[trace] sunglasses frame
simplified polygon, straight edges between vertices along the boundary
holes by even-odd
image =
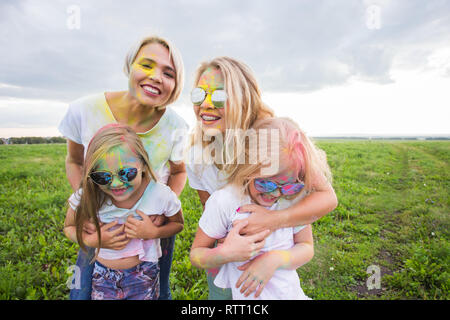
[[[135,167],[125,167],[120,169],[115,173],[115,174],[110,171],[106,170],[100,170],[89,173],[89,178],[96,184],[100,186],[107,186],[111,184],[113,180],[113,177],[116,176],[120,179],[119,180],[125,183],[128,183],[134,180],[138,175],[139,169]],[[92,178],[92,174],[94,174],[95,173],[106,173],[110,174],[111,177],[109,182],[105,184],[101,184],[97,182],[96,182],[94,178]],[[136,170],[136,174],[135,175],[132,179],[128,180],[124,180],[120,174],[119,176],[119,172],[126,169],[132,169]]]
[[[191,92],[191,102],[195,105],[200,105],[204,102],[208,95],[208,94],[211,95],[211,101],[216,109],[221,109],[225,107],[226,100],[227,102],[228,97],[226,93],[225,89],[216,89],[211,92],[208,91],[200,87],[195,87]],[[195,89],[200,89],[203,91],[204,95],[203,99],[199,102],[194,102],[192,98],[192,94]],[[213,96],[216,91],[221,91],[224,93],[225,97],[224,101],[215,101],[213,100]],[[216,103],[223,103],[223,105],[221,106],[217,106]]]
[[[305,186],[305,185],[303,182],[291,183],[280,185],[270,180],[266,179],[260,179],[256,178],[253,182],[255,189],[260,192],[267,193],[271,193],[278,189],[280,190],[280,194],[283,196],[292,196],[302,191]],[[264,181],[269,182],[275,185],[277,187],[276,188],[270,191],[267,191],[259,189],[260,186],[257,185],[256,181]],[[297,192],[290,194],[285,194],[283,191],[283,187],[290,186],[298,186],[296,185],[301,185],[301,187]]]

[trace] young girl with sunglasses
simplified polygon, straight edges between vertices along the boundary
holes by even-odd
[[[112,124],[101,128],[94,136],[89,144],[83,168],[81,188],[70,196],[64,231],[69,239],[79,244],[82,249],[86,251],[86,246],[96,248],[95,263],[92,278],[92,290],[91,299],[96,300],[102,299],[113,300],[123,299],[142,300],[158,299],[160,290],[158,259],[161,255],[160,238],[173,236],[183,229],[183,220],[180,202],[175,193],[166,185],[159,183],[151,167],[148,155],[141,140],[128,125]],[[165,215],[168,219],[168,223],[159,227],[155,226],[149,217],[151,215]],[[96,233],[87,233],[82,229],[88,220],[96,226]],[[110,242],[106,237],[115,237],[118,243],[113,244],[116,249],[104,248],[101,243]]]
[[[292,120],[284,118],[270,118],[257,121],[253,127],[259,137],[257,141],[261,141],[261,136],[267,132],[261,129],[276,130],[279,134],[279,140],[262,153],[268,156],[259,158],[257,162],[239,165],[230,177],[228,185],[212,194],[206,202],[205,209],[199,223],[199,227],[191,249],[190,259],[193,265],[202,268],[221,267],[213,283],[218,287],[231,288],[233,299],[309,299],[302,291],[296,269],[312,259],[314,253],[311,225],[280,228],[270,233],[271,230],[248,237],[241,236],[240,231],[247,225],[248,221],[241,221],[251,213],[238,212],[241,205],[248,203],[254,203],[271,210],[285,209],[300,201],[312,191],[315,177],[320,176],[332,178],[323,152],[315,147],[312,143]],[[268,164],[273,165],[274,158],[277,162],[278,171],[268,177],[263,170]],[[226,237],[224,243],[216,248],[212,248],[215,240]],[[246,157],[251,157],[252,153],[259,151],[247,146],[245,152]],[[242,263],[251,259],[253,263]],[[255,296],[249,295],[256,290]]]
[[[142,38],[130,48],[125,58],[123,69],[128,80],[127,90],[102,92],[80,98],[70,103],[67,111],[58,128],[67,139],[66,176],[74,192],[80,187],[83,164],[89,142],[98,129],[110,123],[119,123],[129,125],[140,137],[149,156],[150,162],[161,183],[167,184],[179,197],[184,187],[187,175],[182,158],[185,144],[181,137],[186,136],[188,125],[170,106],[181,94],[184,81],[184,69],[182,57],[176,46],[170,40],[154,35]],[[76,264],[81,274],[80,285],[70,289],[70,300],[90,300],[92,266],[89,262],[93,256],[93,250],[88,249],[87,252],[79,251]],[[162,255],[159,261],[161,271],[160,276],[160,300],[171,300],[169,277],[172,261],[175,240],[175,236],[161,239]],[[86,232],[95,232],[94,226],[90,223],[86,223]],[[157,217],[154,223],[161,226],[166,220],[162,217]],[[111,241],[118,240],[111,237]]]
[[[256,121],[274,116],[273,111],[263,103],[259,86],[251,69],[245,64],[235,59],[228,57],[217,57],[200,65],[196,73],[191,98],[197,121],[191,141],[186,169],[191,187],[197,191],[201,202],[204,207],[210,195],[226,185],[230,177],[239,165],[238,155],[236,151],[230,161],[216,161],[218,154],[228,158],[232,152],[228,151],[228,146],[233,145],[234,134],[227,135],[227,132],[246,132],[253,127]],[[267,229],[274,231],[281,228],[310,224],[331,211],[337,206],[337,199],[331,184],[322,177],[318,175],[313,182],[314,191],[306,195],[304,201],[299,201],[288,207],[279,207],[275,210],[269,210],[258,204],[243,204],[241,212],[253,212],[246,220],[247,224],[240,231],[248,235],[264,234]],[[209,293],[209,299],[231,299],[231,290],[218,288],[213,284],[217,268],[209,268],[207,274]],[[214,156],[210,156],[211,152],[211,146],[217,145],[218,138],[222,138],[223,150],[215,150]],[[251,269],[256,258],[245,267]],[[255,243],[248,242],[246,247],[251,247]]]

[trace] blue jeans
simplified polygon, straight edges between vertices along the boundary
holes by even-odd
[[[95,249],[87,247],[88,251],[87,253],[79,249],[79,251],[76,263],[81,273],[80,278],[80,289],[71,289],[69,296],[70,300],[91,300],[92,280],[92,276],[94,268],[94,263],[90,264],[90,260],[94,257]],[[159,260],[160,274],[160,293],[159,300],[171,300],[172,298],[170,288],[169,276],[172,263],[173,252],[175,240],[175,235],[169,238],[160,239],[162,255]]]
[[[159,267],[157,262],[143,262],[132,268],[118,270],[109,268],[96,261],[94,265],[94,271],[92,277],[92,300],[157,300],[159,296],[160,285],[159,284]]]
[[[208,272],[206,272],[207,274],[207,279],[208,287],[209,291],[208,300],[233,300],[232,295],[231,288],[220,288],[215,285],[214,282],[216,275],[212,275]]]

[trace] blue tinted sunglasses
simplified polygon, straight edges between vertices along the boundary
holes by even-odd
[[[293,183],[281,185],[279,185],[272,181],[264,179],[258,178],[254,180],[254,185],[256,190],[260,192],[267,193],[269,193],[275,191],[276,189],[280,189],[281,194],[285,196],[288,196],[293,195],[301,191],[304,187],[304,183]]]
[[[109,171],[98,171],[92,172],[88,175],[93,181],[95,183],[102,186],[109,185],[112,181],[114,175],[117,175],[119,179],[123,182],[127,183],[131,181],[136,178],[138,172],[138,168],[122,168],[116,173],[118,174],[114,174]]]

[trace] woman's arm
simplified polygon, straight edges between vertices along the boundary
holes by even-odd
[[[210,196],[210,194],[206,191],[201,190],[197,190],[198,196],[199,194],[200,201],[203,207],[203,211],[205,208],[205,204],[208,199]]]
[[[170,175],[167,184],[178,197],[179,197],[184,188],[186,182],[187,176],[185,165],[183,162],[177,164],[169,160],[170,171]]]
[[[267,283],[272,277],[274,273],[277,269],[284,269],[295,270],[308,262],[314,257],[314,249],[312,231],[311,225],[309,225],[294,235],[294,241],[295,245],[291,249],[285,250],[275,250],[267,252],[259,256],[238,268],[239,270],[243,271],[236,284],[236,288],[239,288],[242,284],[241,292],[248,296],[258,288],[255,294],[255,298],[259,296]]]
[[[80,187],[80,183],[82,178],[82,169],[84,162],[84,146],[75,142],[71,140],[67,140],[67,155],[65,163],[66,171],[66,175],[69,182],[71,186],[74,191]]]
[[[199,227],[191,248],[190,257],[191,263],[196,267],[205,269],[218,267],[226,263],[237,261],[245,261],[249,259],[265,245],[265,238],[268,234],[269,230],[264,231],[254,235],[245,237],[239,235],[241,230],[248,223],[244,221],[243,222],[237,223],[229,232],[223,244],[213,248],[214,242],[218,239],[212,238],[205,234],[201,228]]]
[[[250,212],[252,213],[248,219],[249,225],[242,231],[246,234],[253,234],[262,230],[269,228],[273,231],[285,227],[294,227],[300,225],[304,225],[312,223],[325,215],[335,209],[338,203],[336,195],[332,186],[322,177],[313,185],[314,191],[301,200],[297,202],[288,208],[281,210],[272,211],[257,205],[246,205],[239,208],[238,212]]]

